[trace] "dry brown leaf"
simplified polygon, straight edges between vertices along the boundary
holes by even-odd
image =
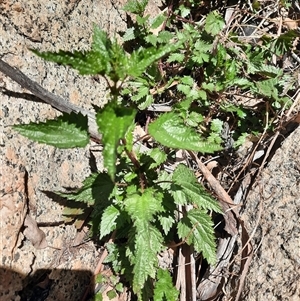
[[[139,126],[136,126],[133,133],[136,140],[137,139],[138,139],[145,136],[146,134],[146,133],[142,127],[138,125]]]
[[[283,25],[284,25],[290,30],[297,30],[298,26],[298,22],[295,20],[293,20],[289,18],[285,18],[283,21]]]
[[[209,164],[208,162],[206,166],[207,168],[210,172],[215,168],[218,166],[218,162],[214,160],[215,161],[210,161]]]
[[[195,153],[189,150],[188,152],[192,158],[197,164],[201,172],[210,185],[213,190],[216,194],[221,202],[220,203],[223,212],[223,216],[225,221],[225,226],[224,228],[226,232],[233,236],[237,235],[238,231],[237,230],[237,218],[239,214],[236,209],[236,205],[228,194],[224,189],[219,182],[211,173],[204,164],[200,161]]]
[[[23,233],[28,240],[32,243],[35,248],[40,249],[46,248],[48,245],[47,241],[46,240],[46,236],[44,232],[39,228],[36,221],[29,215],[27,215],[24,222],[24,226],[26,227]]]

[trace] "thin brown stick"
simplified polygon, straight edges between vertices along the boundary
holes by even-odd
[[[220,201],[221,206],[223,210],[225,222],[226,222],[225,227],[226,231],[233,236],[237,234],[237,229],[238,213],[236,209],[237,205],[233,201],[219,182],[211,173],[203,163],[199,159],[195,153],[189,150],[188,152],[192,158],[197,164],[200,170],[218,197]]]
[[[224,189],[219,182],[211,173],[208,169],[200,160],[194,152],[189,151],[189,153],[192,158],[197,164],[200,170],[213,189],[214,191],[222,201],[227,203],[228,204],[233,205],[235,206],[234,202]]]

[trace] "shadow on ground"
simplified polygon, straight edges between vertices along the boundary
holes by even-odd
[[[90,294],[84,298],[83,297],[88,289],[91,293],[91,290],[94,286],[94,282],[92,272],[85,270],[43,269],[37,271],[32,275],[25,275],[11,269],[2,267],[0,270],[0,300],[3,301],[42,301],[46,300],[67,301],[87,300],[92,295]]]

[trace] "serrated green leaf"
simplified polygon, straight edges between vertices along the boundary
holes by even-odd
[[[275,53],[276,55],[280,56],[285,54],[293,48],[293,43],[295,39],[295,38],[299,36],[299,34],[297,30],[290,30],[282,34],[277,38],[275,40],[271,45],[270,50],[271,51]]]
[[[202,185],[198,183],[196,178],[194,174],[188,167],[183,164],[179,164],[175,170],[172,176],[172,180],[178,187],[176,190],[172,191],[175,200],[179,201],[178,203],[183,205],[188,204],[196,204],[202,209],[208,210],[212,210],[216,212],[221,212],[220,207],[216,200],[215,200],[207,193]]]
[[[164,30],[160,32],[159,33],[157,37],[158,42],[163,43],[169,43],[169,42],[173,37],[174,39],[174,34],[169,31]]]
[[[267,79],[269,80],[260,81],[256,83],[255,91],[256,90],[261,95],[275,99],[278,99],[278,91],[276,88],[278,81],[277,79]]]
[[[211,153],[221,149],[220,145],[213,144],[209,144],[201,139],[201,137],[191,128],[185,125],[183,121],[175,112],[171,112],[162,114],[159,118],[149,125],[149,132],[152,137],[161,144],[172,148],[190,150],[197,151],[205,153]]]
[[[216,264],[216,245],[214,232],[213,223],[210,217],[205,210],[197,209],[193,209],[188,211],[186,215],[179,221],[177,229],[178,229],[178,235],[180,239],[184,239],[189,245],[193,245],[196,252],[202,252],[203,256],[208,262],[210,264]]]
[[[110,53],[112,46],[111,42],[107,36],[107,34],[96,26],[94,26],[94,30],[92,47],[92,51],[76,51],[72,52],[59,50],[59,52],[40,52],[36,50],[31,49],[32,52],[46,60],[54,62],[65,65],[68,65],[77,70],[78,70],[81,75],[91,74],[99,74],[103,75],[109,72],[111,68],[110,61]]]
[[[195,100],[199,98],[199,93],[197,87],[196,88],[192,88],[190,91],[190,93],[186,96],[192,99],[193,100]]]
[[[133,194],[129,196],[125,199],[125,206],[126,210],[131,217],[134,221],[135,226],[138,228],[153,220],[154,214],[163,211],[163,208],[161,204],[162,200],[162,194],[155,191],[151,189],[147,189],[141,194]]]
[[[205,27],[204,27],[207,33],[209,33],[214,36],[216,35],[224,28],[225,24],[224,20],[223,19],[218,13],[217,11],[213,11],[208,14],[207,17],[205,24]]]
[[[110,57],[109,57],[111,65],[111,70],[110,68],[107,72],[106,70],[106,75],[108,75],[112,81],[117,82],[120,80],[124,80],[124,79],[129,76],[127,71],[131,64],[129,57],[125,52],[122,46],[120,46],[116,40],[112,43],[112,46],[110,52]]]
[[[124,180],[128,183],[130,183],[133,179],[137,178],[137,174],[134,172],[127,172],[124,176]],[[135,190],[136,190],[136,188],[134,188]],[[137,191],[135,191],[133,191],[135,192]]]
[[[165,15],[161,14],[159,15],[153,19],[152,23],[151,21],[151,25],[150,27],[151,29],[155,29],[159,27],[159,26],[163,24],[163,23],[166,19],[167,17]]]
[[[149,151],[149,156],[155,161],[148,167],[151,169],[155,168],[155,167],[159,166],[166,161],[167,157],[167,154],[159,149],[158,148],[154,148]]]
[[[65,65],[68,65],[77,70],[78,70],[81,75],[91,74],[99,74],[103,75],[109,73],[111,69],[110,58],[110,54],[112,47],[112,43],[109,39],[106,33],[100,29],[96,26],[94,26],[94,31],[93,38],[92,47],[91,51],[76,51],[72,52],[59,50],[59,52],[40,52],[36,50],[31,49],[35,54],[41,57],[46,60],[54,62]]]
[[[95,26],[94,29],[92,47],[91,51],[78,51],[70,52],[61,50],[57,53],[51,52],[40,52],[32,49],[34,53],[46,60],[55,62],[61,64],[68,65],[77,70],[78,70],[81,75],[90,74],[99,74],[103,76],[107,76],[116,83],[119,79],[123,80],[128,74],[127,69],[129,68],[128,57],[125,53],[123,48],[115,41],[110,40],[105,32]]]
[[[220,135],[220,133],[211,132],[209,135],[209,137],[207,139],[208,142],[213,143],[221,144],[223,140],[222,139]]]
[[[170,215],[160,215],[159,214],[158,219],[162,227],[165,234],[166,235],[168,234],[173,225],[175,221],[175,219]]]
[[[151,65],[168,54],[177,50],[181,47],[184,41],[177,41],[176,43],[172,44],[168,44],[164,46],[158,47],[145,48],[141,48],[137,51],[132,53],[131,58],[131,62],[132,62],[131,66],[128,70],[128,74],[132,76],[138,77],[139,76]]]
[[[119,292],[122,293],[124,289],[124,288],[122,283],[118,283],[115,285],[115,289]]]
[[[198,66],[203,64],[204,62],[208,62],[209,60],[209,55],[205,53],[203,53],[196,55],[192,56],[192,60],[193,62],[198,64]]]
[[[128,12],[142,16],[144,12],[149,0],[129,0],[123,7],[123,11],[124,9],[127,13]]]
[[[137,25],[142,26],[148,26],[148,22],[150,15],[143,16],[137,15],[136,17],[136,21]]]
[[[107,281],[105,277],[103,277],[105,276],[101,274],[97,274],[97,276],[95,278],[95,283],[100,283],[98,284],[105,283],[105,281]]]
[[[78,191],[71,193],[58,193],[59,195],[68,199],[69,200],[79,201],[87,203],[92,205],[96,204],[99,205],[101,204],[106,205],[114,188],[114,184],[106,173],[93,173],[83,181],[83,186]]]
[[[139,101],[138,108],[140,110],[144,110],[150,106],[154,101],[154,99],[152,95],[151,94],[147,94],[149,95],[145,95],[147,96],[143,98]]]
[[[223,128],[223,121],[217,118],[215,120],[214,118],[211,122],[210,128],[211,130],[212,131],[219,134],[222,132]]]
[[[187,112],[190,108],[191,104],[192,104],[193,100],[189,98],[188,98],[184,100],[179,102],[180,103],[175,104],[174,107],[177,113],[177,110],[180,114],[181,112],[180,116],[183,115],[181,116],[186,116]]]
[[[247,112],[240,106],[236,106],[232,104],[228,103],[223,103],[225,104],[221,104],[221,108],[226,112],[236,112],[239,118],[243,119],[247,116]]]
[[[183,62],[183,61],[185,57],[185,55],[181,53],[174,53],[170,54],[169,58],[168,56],[167,62],[171,63],[172,62]]]
[[[242,133],[234,143],[234,147],[236,148],[242,145],[246,142],[246,140],[249,135],[248,133]]]
[[[194,46],[195,50],[199,51],[196,53],[198,54],[202,54],[211,52],[213,45],[214,44],[208,43],[205,41],[201,39],[199,39],[195,42]]]
[[[116,221],[120,214],[120,213],[119,209],[112,205],[105,209],[102,215],[100,227],[100,239],[109,234],[114,230],[116,229]]]
[[[60,50],[56,53],[52,52],[40,52],[36,50],[31,49],[31,51],[37,55],[45,60],[55,62],[59,64],[67,65],[79,71],[79,74],[84,75],[92,75],[99,74],[103,75],[110,70],[110,65],[108,61],[103,56],[99,56],[99,53],[93,51],[87,52],[82,52],[76,51],[72,52]]]
[[[156,46],[158,42],[158,38],[157,36],[153,34],[149,34],[145,39],[145,41],[154,46]]]
[[[157,281],[155,285],[154,292],[154,301],[164,301],[166,300],[171,301],[175,301],[178,299],[179,291],[174,287],[172,278],[168,270],[159,269],[157,273]]]
[[[217,44],[217,48],[216,57],[213,58],[216,59],[215,63],[217,67],[222,67],[227,65],[225,64],[232,63],[228,60],[228,56],[227,49],[222,44]]]
[[[119,246],[114,243],[107,243],[106,246],[106,248],[108,252],[108,256],[104,259],[104,263],[112,263],[113,267],[115,271],[120,271],[121,265],[120,267],[119,256],[119,251],[120,246]]]
[[[96,26],[94,26],[93,40],[92,45],[92,50],[96,52],[106,60],[108,61],[110,59],[110,55],[109,51],[110,51],[112,47],[112,43],[110,39],[108,37],[107,33]]]
[[[159,172],[157,181],[159,186],[160,187],[164,190],[169,191],[171,186],[172,176],[172,175],[168,173],[164,170],[163,170]]]
[[[244,88],[250,88],[248,87],[252,86],[252,82],[245,78],[237,78],[239,77],[235,78],[231,81],[230,82],[231,86],[236,85],[239,87]]]
[[[194,45],[194,50],[191,57],[193,62],[194,62],[201,66],[204,62],[208,62],[210,58],[210,54],[213,45],[202,40],[203,39],[198,39]]]
[[[69,114],[65,113],[56,119],[52,120],[48,120],[44,123],[33,123],[21,125],[15,125],[12,127],[22,135],[28,138],[38,142],[43,143],[54,146],[58,148],[65,148],[84,147],[88,144],[89,140],[88,127],[88,119],[80,113],[73,113]]]
[[[145,86],[141,86],[138,90],[138,93],[136,95],[132,96],[132,100],[134,101],[138,101],[142,98],[146,96],[148,93],[149,95],[149,87]]]
[[[203,90],[198,90],[198,96],[200,100],[207,100],[207,93]]]
[[[225,72],[226,80],[230,82],[230,81],[234,80],[237,76],[237,62],[234,60],[228,60],[226,63],[226,68]]]
[[[171,193],[174,199],[175,204],[180,205],[187,205],[189,202],[189,200],[186,195],[183,191],[182,187],[180,185],[172,184],[171,187]]]
[[[98,292],[94,297],[93,301],[103,301],[103,297],[101,292]]]
[[[96,118],[97,123],[99,130],[102,134],[103,149],[103,153],[104,165],[113,181],[114,181],[116,170],[117,148],[121,139],[124,137],[128,129],[134,121],[136,113],[135,109],[127,107],[119,107],[112,102],[104,106],[102,110],[97,113]]]
[[[144,285],[149,276],[153,279],[155,279],[158,264],[158,260],[157,256],[161,250],[162,246],[163,238],[161,234],[156,228],[151,225],[147,223],[143,223],[140,227],[137,228],[137,232],[135,236],[135,242],[134,261],[133,276],[134,274],[133,283],[133,289],[135,293],[140,292],[144,287]]]
[[[179,9],[180,11],[181,17],[185,18],[186,17],[190,14],[190,8],[187,7],[183,5],[180,5]]]
[[[130,185],[126,187],[126,194],[129,195],[133,195],[137,193],[138,187],[135,185]],[[134,177],[129,177],[132,178]],[[133,176],[133,173],[132,174]]]
[[[184,93],[187,97],[188,96],[191,90],[191,87],[189,85],[183,84],[178,84],[177,86],[177,90],[180,92]]]
[[[136,126],[135,123],[132,123],[132,125],[128,127],[125,137],[126,141],[126,148],[128,151],[132,151],[133,147],[134,139],[134,130]]]
[[[207,90],[211,92],[213,92],[215,88],[215,85],[213,83],[209,83],[203,82],[202,84],[202,88],[205,90]]]
[[[129,41],[135,39],[135,37],[134,28],[132,27],[130,28],[128,28],[125,32],[123,36],[123,40],[124,42]]]
[[[187,124],[192,127],[197,127],[204,119],[202,115],[196,112],[192,111],[188,116],[186,120],[186,124]]]
[[[281,76],[283,74],[283,70],[282,69],[275,66],[263,64],[260,64],[261,65],[257,66],[258,68],[257,74],[258,73],[266,77],[270,77],[273,78]]]
[[[194,79],[190,76],[183,76],[180,80],[182,84],[188,85],[188,86],[192,87],[194,84]]]
[[[109,299],[110,300],[111,300],[117,297],[117,295],[116,291],[112,289],[113,290],[109,290],[106,294]]]

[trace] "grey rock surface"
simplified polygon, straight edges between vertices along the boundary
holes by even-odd
[[[38,280],[38,274],[44,271],[52,285],[47,300],[79,300],[91,278],[100,252],[90,240],[75,248],[74,243],[80,233],[73,225],[65,225],[62,213],[64,206],[47,195],[43,191],[61,191],[69,187],[75,188],[80,186],[83,179],[90,174],[89,158],[91,144],[84,149],[61,150],[30,141],[15,132],[9,125],[33,122],[42,122],[48,119],[54,118],[60,114],[48,105],[38,101],[27,91],[23,89],[3,74],[0,74],[0,185],[0,234],[0,300],[20,300],[21,291],[32,279]],[[92,109],[91,103],[101,106],[106,100],[106,87],[104,82],[81,76],[69,68],[46,62],[34,55],[29,48],[45,51],[88,49],[91,42],[93,26],[97,25],[112,35],[125,26],[122,16],[121,3],[114,5],[111,0],[99,1],[85,1],[75,0],[69,1],[5,0],[0,2],[0,55],[2,59],[20,70],[48,90],[85,109]],[[27,213],[35,220],[45,235],[48,247],[40,249],[33,246],[32,242],[25,237],[24,220]]]
[[[289,301],[296,301],[300,300],[300,183],[300,128],[298,127],[283,143],[277,151],[268,166],[264,169],[255,186],[248,196],[245,211],[242,216],[249,235],[254,233],[252,241],[255,253],[246,280],[246,285],[243,300],[248,301],[259,301],[263,300],[274,301],[280,300]]]

